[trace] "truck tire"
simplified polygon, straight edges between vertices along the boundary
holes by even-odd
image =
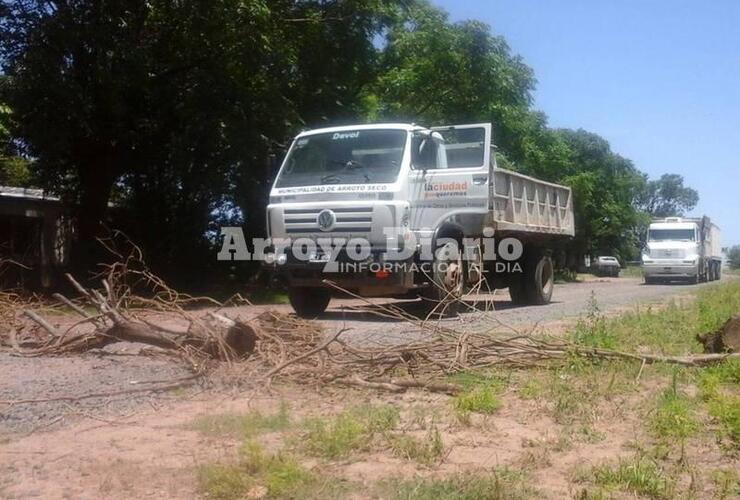
[[[554,267],[550,256],[542,253],[536,253],[528,261],[527,267],[524,271],[525,275],[525,290],[530,304],[537,305],[541,305],[548,304],[551,300],[554,287]]]
[[[295,312],[298,316],[311,319],[315,318],[324,312],[327,308],[331,298],[330,292],[327,288],[313,287],[290,287],[288,293],[289,297],[289,301]]]
[[[422,289],[421,297],[424,302],[426,312],[449,316],[455,316],[459,311],[464,290],[465,275],[464,270],[464,265],[460,248],[456,252],[454,242],[448,242],[437,250],[432,266],[430,280],[430,285]]]
[[[711,282],[715,280],[716,279],[715,274],[715,268],[714,263],[710,263],[707,267],[707,281]]]
[[[644,283],[647,285],[655,284],[659,282],[656,280],[658,279],[646,276],[644,278]]]
[[[717,263],[716,276],[716,280],[721,280],[721,276],[722,272],[721,273],[722,267],[721,261],[720,263]]]

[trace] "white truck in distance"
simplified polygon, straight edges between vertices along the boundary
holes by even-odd
[[[647,247],[642,256],[643,271],[645,282],[649,284],[662,281],[685,280],[695,283],[720,279],[722,262],[720,229],[707,216],[699,218],[691,218],[671,217],[653,220],[648,229]]]
[[[361,296],[422,296],[430,307],[449,314],[455,311],[465,290],[481,284],[488,289],[509,287],[513,302],[539,304],[550,302],[554,280],[550,250],[555,242],[574,235],[573,203],[571,189],[498,168],[492,150],[490,123],[426,128],[411,124],[371,124],[318,129],[300,133],[294,140],[274,182],[267,211],[268,234],[274,246],[265,256],[267,267],[288,285],[290,302],[299,315],[313,317],[323,312],[329,304],[332,290],[326,280]],[[489,261],[492,244],[484,249],[481,241],[495,241],[495,251],[517,259],[511,263],[498,254],[497,261]],[[358,241],[367,243],[359,257],[355,247]],[[352,266],[328,268],[329,261]],[[432,252],[425,252],[424,242],[431,242]],[[298,256],[294,250],[300,239],[302,246]],[[294,242],[286,252],[285,240]],[[332,241],[327,251],[326,240]]]

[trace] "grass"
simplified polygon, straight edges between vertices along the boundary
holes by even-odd
[[[585,319],[579,322],[571,333],[571,339],[581,345],[632,351],[643,349],[653,352],[679,355],[700,352],[702,348],[695,338],[696,334],[713,330],[719,327],[734,313],[740,310],[740,282],[733,281],[704,288],[698,291],[696,299],[683,303],[672,301],[664,306],[654,306],[642,307],[613,318],[604,318],[593,300]]]
[[[580,475],[579,481],[588,481],[609,490],[618,490],[655,499],[669,499],[674,497],[675,485],[674,481],[665,475],[657,463],[643,457],[630,460],[621,460],[615,465],[603,465],[595,467],[588,473]],[[603,498],[600,492],[590,492],[580,498]]]
[[[691,400],[680,392],[678,388],[677,374],[674,374],[671,386],[663,392],[658,401],[657,406],[651,420],[651,431],[661,439],[667,442],[677,441],[683,445],[686,439],[694,434],[698,429],[699,425],[695,415],[694,405]]]
[[[722,437],[728,437],[735,448],[740,447],[740,360],[735,359],[724,363],[701,370],[698,376],[698,382],[702,400],[706,403],[710,416],[720,424],[720,433]]]
[[[313,486],[320,481],[298,464],[294,458],[284,454],[266,455],[256,443],[248,442],[241,449],[238,463],[229,465],[216,464],[199,467],[198,476],[201,491],[211,498],[221,500],[242,499],[250,496],[256,498],[268,495],[272,497],[294,497]]]
[[[720,470],[713,471],[711,479],[715,487],[714,498],[717,499],[740,498],[740,473],[733,470]]]
[[[405,433],[387,436],[392,451],[394,455],[426,465],[430,465],[438,461],[444,452],[444,445],[441,435],[436,426],[432,425],[429,429],[424,440]]]
[[[532,487],[528,486],[526,477],[523,473],[506,469],[499,469],[491,472],[476,472],[461,473],[443,478],[405,480],[399,479],[386,482],[385,487],[388,493],[380,497],[385,498],[392,498],[398,500],[475,500],[482,499],[495,500],[502,499],[513,500],[537,498],[538,494]]]
[[[629,351],[643,351],[676,355],[683,355],[701,352],[702,346],[695,338],[697,334],[715,330],[740,309],[740,282],[733,281],[703,288],[693,301],[671,302],[664,307],[643,307],[614,318],[604,318],[593,299],[585,318],[579,321],[571,333],[571,340],[580,345]],[[717,426],[720,437],[728,439],[732,447],[740,447],[740,361],[735,360],[712,367],[680,371],[695,379],[700,389],[701,397],[698,401],[681,394],[675,389],[676,367],[656,365],[649,370],[673,376],[673,387],[663,392],[650,419],[650,431],[664,441],[676,440],[683,443],[685,439],[696,433],[701,423],[697,413],[702,405]],[[580,403],[574,389],[561,386],[555,381],[546,392],[556,399],[556,414],[570,415]],[[523,392],[530,395],[537,387],[533,385]]]
[[[330,459],[345,457],[356,451],[365,451],[369,449],[375,436],[392,430],[398,423],[400,416],[398,408],[392,405],[365,405],[341,413],[333,417],[327,418],[310,418],[304,423],[307,431],[303,438],[303,446],[306,452],[312,455]]]
[[[273,432],[286,429],[291,425],[288,406],[283,402],[276,413],[268,415],[256,411],[245,414],[221,414],[199,417],[193,424],[194,429],[204,434],[215,436],[248,437],[264,432]]]
[[[463,391],[454,398],[453,403],[454,408],[459,417],[464,420],[468,418],[471,413],[477,413],[490,415],[500,408],[502,404],[495,391],[495,388],[488,386],[483,386]]]
[[[642,270],[641,266],[637,265],[628,265],[621,269],[620,276],[624,277],[637,278],[642,278],[643,276]]]
[[[259,305],[262,304],[289,304],[289,299],[287,293],[279,291],[267,289],[261,289],[252,292],[247,295],[247,299],[253,304]]]
[[[577,434],[588,441],[592,441],[597,436],[587,427],[596,419],[601,403],[609,401],[617,395],[635,390],[634,379],[639,367],[632,363],[621,361],[606,361],[592,362],[574,356],[564,365],[553,369],[527,373],[528,379],[519,392],[526,398],[548,401],[548,411],[557,424],[571,426],[579,424],[582,431]]]
[[[568,269],[559,269],[555,271],[554,279],[556,284],[572,283],[581,281],[578,276],[578,273],[572,270]]]
[[[494,371],[472,371],[468,372],[461,372],[450,376],[448,380],[463,387],[463,391],[456,395],[452,402],[454,411],[461,422],[469,423],[471,414],[476,413],[490,415],[501,407],[501,401],[498,396],[510,382],[510,377],[502,372]]]

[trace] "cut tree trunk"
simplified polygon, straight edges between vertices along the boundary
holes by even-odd
[[[697,340],[703,344],[705,353],[736,353],[740,352],[740,315],[735,315],[726,322],[722,327],[715,331],[697,335]]]

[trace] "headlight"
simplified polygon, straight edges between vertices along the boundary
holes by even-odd
[[[688,264],[692,264],[692,265],[696,263],[696,259],[686,259],[688,260],[683,260],[683,263]]]

